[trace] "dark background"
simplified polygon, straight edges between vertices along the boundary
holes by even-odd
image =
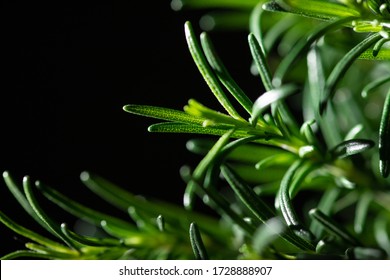
[[[186,47],[183,25],[186,20],[191,20],[199,34],[198,20],[205,11],[173,11],[170,7],[170,1],[123,1],[84,2],[54,1],[50,3],[37,1],[3,1],[2,14],[2,91],[0,96],[1,136],[0,168],[11,172],[17,182],[21,183],[24,174],[40,180],[77,200],[100,210],[105,210],[106,206],[85,188],[78,178],[81,171],[87,170],[98,174],[137,194],[181,203],[184,186],[178,171],[183,164],[195,165],[199,157],[186,152],[185,143],[191,136],[166,134],[160,135],[147,133],[147,128],[154,120],[128,114],[121,110],[123,106],[130,103],[164,106],[181,110],[188,100],[193,97],[205,104],[218,109],[212,95],[199,74]],[[250,90],[249,83],[260,84],[249,72],[250,61],[249,52],[238,53],[237,48],[246,48],[246,32],[220,33],[213,34],[216,46],[234,77]],[[23,224],[33,229],[39,229],[27,218],[1,181],[0,186],[1,211]],[[0,256],[12,249],[23,248],[24,240],[0,225]],[[72,222],[72,217],[49,205],[45,205],[59,221]],[[123,215],[110,208],[110,213]]]

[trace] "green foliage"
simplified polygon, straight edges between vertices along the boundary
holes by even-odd
[[[180,172],[186,184],[183,207],[160,201],[151,201],[140,198],[102,178],[86,172],[81,175],[82,182],[94,193],[131,216],[132,223],[87,207],[38,182],[34,185],[46,198],[73,215],[103,229],[105,237],[79,235],[65,224],[56,223],[40,206],[36,198],[37,192],[28,176],[23,179],[23,191],[7,171],[3,174],[6,185],[25,211],[53,236],[53,240],[22,227],[0,211],[0,221],[16,233],[33,241],[25,245],[27,249],[6,255],[3,259],[31,257],[54,259],[294,259],[388,259],[390,251],[389,231],[390,213],[390,122],[389,64],[390,2],[386,0],[356,1],[352,0],[324,1],[291,0],[257,1],[172,1],[172,8],[217,8],[216,23],[226,22],[242,29],[242,21],[232,14],[232,9],[249,19],[248,49],[253,57],[253,73],[261,78],[263,93],[255,100],[251,100],[234,79],[219,57],[209,34],[204,32],[198,38],[190,22],[185,22],[185,35],[190,53],[200,73],[225,112],[219,112],[191,99],[182,111],[147,105],[124,105],[125,112],[163,120],[147,128],[151,132],[203,134],[220,137],[188,140],[187,147],[190,151],[205,156],[194,169],[184,167]],[[216,218],[192,211],[195,205],[202,202],[216,212]],[[371,112],[376,106],[381,106],[381,113]]]

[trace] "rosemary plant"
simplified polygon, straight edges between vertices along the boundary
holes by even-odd
[[[149,132],[201,134],[211,136],[188,140],[187,149],[204,157],[196,167],[184,166],[180,171],[185,184],[183,206],[142,199],[94,174],[83,172],[80,179],[91,191],[130,215],[131,222],[88,208],[40,182],[33,182],[26,176],[19,185],[7,171],[3,173],[5,184],[27,213],[52,235],[51,240],[18,224],[1,211],[0,221],[16,233],[31,240],[24,250],[5,255],[3,259],[31,257],[53,259],[319,259],[388,259],[390,255],[389,223],[390,219],[390,67],[390,0],[321,0],[227,1],[173,0],[172,8],[212,8],[216,11],[202,18],[206,28],[243,28],[243,22],[249,26],[248,49],[253,58],[252,74],[259,76],[259,96],[253,100],[239,86],[220,59],[209,33],[196,34],[190,22],[185,23],[185,36],[191,56],[221,108],[210,108],[194,99],[189,100],[183,111],[148,105],[124,105],[125,112],[163,120],[148,127]],[[38,192],[73,215],[102,228],[106,234],[105,238],[79,235],[67,225],[53,220],[40,206],[35,196]],[[209,216],[194,210],[196,204],[203,204],[215,211],[215,215]]]

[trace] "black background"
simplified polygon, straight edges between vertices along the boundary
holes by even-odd
[[[151,134],[146,131],[153,120],[125,113],[121,108],[128,103],[164,106],[181,110],[188,100],[192,97],[209,106],[220,109],[199,74],[186,47],[183,25],[186,20],[193,21],[196,32],[200,32],[197,22],[204,11],[173,11],[170,7],[170,1],[53,1],[49,2],[31,1],[3,1],[2,16],[2,92],[0,96],[1,130],[0,170],[8,170],[20,184],[24,175],[29,175],[34,180],[38,179],[79,201],[103,211],[107,207],[85,188],[78,178],[81,171],[87,170],[98,174],[137,194],[181,203],[184,186],[178,171],[183,164],[194,165],[199,158],[186,151],[185,144],[190,135]],[[249,74],[250,59],[246,41],[246,32],[220,33],[213,34],[217,49],[233,75],[252,95],[257,96],[251,85],[259,86],[260,82]],[[2,182],[0,182],[1,210],[19,222],[37,230],[37,225],[31,224]],[[23,240],[1,225],[0,250],[1,255],[12,249],[23,248]],[[51,205],[47,205],[53,215],[62,221],[71,222],[71,217]],[[111,208],[110,213],[122,215]],[[238,48],[245,49],[241,54]]]

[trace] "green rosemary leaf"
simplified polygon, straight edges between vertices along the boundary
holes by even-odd
[[[335,221],[318,209],[310,209],[309,214],[310,216],[321,224],[328,232],[337,236],[341,238],[352,245],[358,245],[361,243],[345,229]]]
[[[220,215],[229,219],[234,223],[247,234],[251,234],[255,231],[255,227],[234,211],[231,207],[231,203],[218,193],[201,185],[197,181],[193,180],[195,187],[201,190],[207,198],[207,204],[215,209]]]
[[[66,223],[62,223],[64,224],[61,224],[61,229],[64,235],[76,242],[86,246],[103,247],[114,247],[123,246],[123,242],[121,240],[110,238],[99,238],[83,236],[78,234],[74,232],[69,229]]]
[[[332,19],[354,16],[359,18],[360,14],[359,11],[333,2],[328,1],[310,0],[276,0],[275,2],[280,5],[282,9],[287,11],[291,13],[295,13],[304,16],[327,20]]]
[[[227,129],[218,128],[210,127],[206,127],[194,125],[190,125],[179,123],[173,122],[171,123],[160,123],[154,124],[148,127],[148,131],[150,132],[165,133],[187,133],[196,134],[217,135],[223,135],[226,131]]]
[[[354,222],[354,229],[357,234],[361,234],[362,233],[364,228],[365,228],[366,219],[367,217],[370,204],[372,201],[373,197],[371,193],[372,192],[366,191],[362,193],[361,194],[356,206],[356,210]]]
[[[190,22],[185,22],[185,30],[186,38],[189,50],[198,69],[213,93],[217,99],[220,103],[231,116],[237,119],[241,119],[241,118],[230,102],[225,95],[221,87],[217,78],[208,64],[199,44],[196,38],[194,31]]]
[[[117,227],[129,230],[136,230],[133,225],[120,219],[110,216],[112,215],[105,214],[87,207],[82,204],[78,203],[55,190],[45,185],[40,182],[37,182],[36,185],[38,188],[47,198],[60,207],[73,215],[83,220],[95,225],[100,226],[102,219]]]
[[[361,94],[363,98],[366,98],[370,92],[374,90],[379,87],[388,82],[390,82],[390,76],[388,77],[380,78],[371,82],[364,87]]]
[[[303,135],[309,144],[313,145],[318,148],[320,145],[318,140],[313,131],[311,127],[315,122],[315,120],[309,120],[311,121],[307,121],[301,126],[300,131],[301,135]]]
[[[265,158],[281,153],[286,153],[279,149],[269,146],[262,145],[256,144],[245,144],[237,147],[226,155],[226,159],[234,161],[245,162],[245,163],[254,164],[258,162],[260,158]],[[189,140],[186,144],[186,148],[190,151],[196,154],[205,155],[211,148],[215,142],[214,140],[201,138],[202,139],[193,139]]]
[[[3,178],[8,188],[13,195],[26,212],[37,222],[43,227],[45,227],[45,225],[43,222],[37,215],[27,200],[24,194],[20,191],[20,187],[16,184],[9,173],[9,172],[5,171],[3,174]]]
[[[369,49],[365,51],[357,58],[365,60],[372,60],[385,61],[389,61],[390,59],[390,49],[381,49],[378,54],[377,53],[374,57],[373,49]]]
[[[266,157],[260,161],[256,163],[255,168],[260,170],[263,169],[280,166],[287,167],[291,165],[296,158],[296,156],[290,153],[283,152],[283,153],[276,154]]]
[[[165,230],[165,220],[163,216],[161,215],[159,215],[156,219],[156,223],[159,230],[159,231],[164,232]]]
[[[379,32],[384,28],[380,25],[374,25],[373,26],[372,21],[365,21],[359,20],[353,22],[353,29],[355,32],[362,33],[377,32]],[[375,52],[373,54],[375,57]]]
[[[266,92],[259,97],[255,102],[253,106],[251,120],[252,125],[256,124],[257,120],[261,115],[269,106],[275,102],[277,102],[284,99],[289,96],[297,92],[298,88],[297,86],[291,84],[287,84],[275,89]]]
[[[344,138],[345,141],[355,139],[359,133],[363,131],[364,127],[362,124],[358,124],[356,125],[352,128],[349,131]]]
[[[374,223],[374,229],[375,239],[378,245],[387,252],[388,256],[390,256],[390,238],[388,229],[388,225],[389,221],[388,218],[387,213],[381,213],[375,218]]]
[[[37,200],[33,192],[29,177],[25,176],[23,179],[23,184],[24,190],[26,197],[32,208],[39,218],[44,222],[45,228],[46,229],[55,236],[56,236],[62,240],[66,244],[71,248],[75,248],[75,247],[72,241],[62,234],[61,230],[59,225],[52,220],[43,210],[39,205]]]
[[[110,182],[96,175],[84,171],[81,175],[82,182],[93,192],[108,202],[117,207],[126,211],[130,205],[145,212],[155,216],[159,215],[163,215],[166,222],[175,225],[181,225],[186,228],[188,227],[188,220],[196,221],[199,226],[205,231],[210,232],[212,235],[217,236],[221,239],[227,238],[226,237],[227,232],[222,232],[215,219],[209,217],[205,215],[185,210],[175,205],[160,201],[152,200],[154,201],[149,201],[140,198]],[[112,226],[110,223],[106,222],[107,228]]]
[[[321,131],[327,146],[334,146],[342,140],[341,133],[337,126],[333,126],[335,119],[335,115],[333,110],[328,110],[321,117],[319,110],[320,99],[325,83],[325,79],[324,64],[323,64],[319,48],[314,45],[308,53],[307,58],[308,78],[308,82],[304,91],[303,102],[303,112],[306,119],[311,119],[314,117]]]
[[[45,246],[48,247],[52,248],[57,251],[67,253],[73,254],[77,254],[77,251],[68,248],[61,244],[51,240],[43,236],[39,235],[39,234],[24,227],[12,220],[2,212],[0,210],[0,222],[2,223],[14,232],[29,239]]]
[[[262,7],[265,11],[276,12],[287,12],[287,10],[280,6],[276,1],[272,0],[270,1],[268,1],[263,4]]]
[[[277,200],[280,208],[281,213],[287,224],[297,235],[307,240],[311,240],[312,234],[306,229],[299,219],[293,206],[291,199],[296,193],[298,188],[307,175],[312,171],[314,167],[311,163],[307,163],[301,160],[297,160],[292,164],[283,177],[280,185],[280,189],[277,196]]]
[[[136,223],[137,227],[140,231],[155,231],[155,215],[151,215],[148,213],[136,208],[132,206],[129,206],[127,211],[132,220]]]
[[[151,132],[166,133],[186,133],[195,134],[212,135],[221,136],[229,130],[233,128],[232,126],[209,126],[205,127],[178,123],[160,123],[152,125],[147,129]],[[232,134],[232,138],[240,138],[247,137],[251,135],[257,136],[262,138],[266,141],[270,139],[275,135],[269,134],[260,130],[256,129],[248,129],[248,131],[244,130],[237,130]]]
[[[298,137],[300,136],[299,129],[299,128],[296,121],[294,116],[289,109],[283,100],[279,100],[271,104],[271,111],[278,128],[283,131],[288,131],[288,133],[281,133],[284,135],[294,135]],[[280,115],[280,122],[277,121],[278,118],[277,115]],[[281,88],[289,85],[287,84],[280,87]],[[280,128],[284,127],[287,129],[282,129]],[[297,89],[298,91],[298,86]]]
[[[262,255],[265,250],[270,244],[284,233],[286,229],[286,225],[277,217],[273,217],[264,224],[260,225],[254,234],[252,240],[252,245],[254,250],[261,255]]]
[[[232,168],[226,165],[221,165],[221,171],[223,175],[233,190],[240,199],[244,204],[260,222],[265,223],[276,215],[274,213],[266,203],[259,198],[252,188],[251,188],[234,172]],[[313,246],[304,240],[296,236],[290,231],[286,231],[281,237],[295,246],[302,249],[307,249],[312,250]]]
[[[327,22],[321,25],[319,25],[313,30],[308,33],[309,35],[302,38],[295,44],[291,50],[283,59],[276,70],[272,81],[274,86],[279,86],[281,85],[286,74],[291,71],[292,67],[299,57],[304,55],[314,42],[318,40],[327,33],[335,29],[342,28],[346,24],[352,21],[354,18],[349,17],[347,18],[343,18],[335,21]]]
[[[258,219],[263,223],[275,216],[273,212],[266,203],[259,198],[253,190],[234,172],[232,168],[226,165],[221,165],[221,171],[224,177],[227,181],[232,189],[244,204],[252,213]]]
[[[383,108],[380,125],[379,134],[379,167],[381,175],[385,178],[389,177],[390,171],[390,91],[388,91],[386,99]]]
[[[265,42],[263,41],[262,22],[262,16],[265,10],[263,8],[263,1],[259,1],[258,3],[253,9],[250,15],[249,23],[249,27],[250,33],[254,34],[254,35],[260,43],[261,42]],[[262,53],[266,54],[266,52],[264,48]],[[265,45],[261,44],[261,47],[265,48]]]
[[[47,255],[47,258],[50,259],[56,259],[56,260],[60,259],[65,260],[74,259],[79,257],[79,255],[74,254],[70,254],[62,252],[57,251],[52,249],[53,248],[43,246],[39,244],[29,242],[25,244],[26,248],[27,248],[38,253],[41,253]]]
[[[383,38],[381,39],[374,45],[372,54],[375,58],[377,56],[381,49],[384,44],[390,41],[390,38]]]
[[[334,254],[341,255],[345,254],[346,247],[350,244],[344,244],[342,240],[337,238],[337,237],[330,235],[326,235],[321,239],[319,240],[316,246],[316,253],[325,255]],[[312,221],[314,222],[319,225],[321,225],[316,221]]]
[[[167,133],[186,133],[195,134],[216,135],[222,135],[226,132],[228,128],[232,128],[231,127],[225,128],[205,127],[201,126],[190,125],[179,123],[171,122],[173,123],[160,123],[154,124],[148,127],[148,131],[150,132]]]
[[[323,194],[318,204],[317,208],[323,212],[324,214],[329,215],[332,213],[334,204],[336,200],[340,194],[341,191],[340,188],[328,188]],[[320,238],[322,234],[323,228],[320,223],[315,220],[313,220],[310,226],[310,231],[318,238]]]
[[[329,152],[334,159],[337,158],[343,158],[360,153],[361,153],[373,147],[375,144],[372,140],[360,139],[353,139],[351,140],[343,141],[335,147],[330,150]]]
[[[187,184],[183,201],[186,209],[192,209],[194,202],[197,184],[194,183],[202,184],[207,171],[215,163],[216,159],[223,147],[227,144],[229,139],[234,131],[233,130],[229,130],[222,136],[220,138],[213,146],[204,158],[203,158],[195,169],[192,175],[192,178]]]
[[[228,115],[218,112],[207,107],[193,99],[190,99],[187,106],[184,107],[184,111],[191,115],[204,118],[206,122],[203,122],[203,126],[217,124],[215,125],[222,124],[230,125],[238,127],[249,127],[247,122],[242,119],[235,119]]]
[[[172,109],[165,108],[153,106],[141,105],[127,105],[123,107],[123,110],[130,113],[148,117],[150,117],[170,121],[185,123],[202,125],[204,119],[197,116],[190,115],[184,112]]]
[[[322,114],[324,111],[328,102],[332,99],[335,93],[335,88],[337,84],[342,78],[346,72],[356,59],[366,50],[373,44],[381,38],[381,34],[376,33],[371,35],[358,44],[349,51],[337,64],[333,69],[326,82],[324,90],[322,103],[320,105],[320,113]]]
[[[203,50],[210,65],[216,73],[219,79],[232,95],[242,106],[250,114],[253,104],[253,103],[244,92],[237,84],[228,71],[217,54],[213,45],[207,33],[203,32],[201,35],[201,42]]]
[[[263,51],[263,48],[257,39],[254,34],[249,34],[248,39],[249,44],[251,52],[253,59],[254,60],[261,78],[264,87],[266,91],[271,91],[273,88],[272,81],[272,77],[265,55]]]
[[[191,244],[195,257],[198,260],[208,260],[209,258],[205,247],[202,238],[198,227],[195,223],[191,223],[190,226],[189,232]]]
[[[109,235],[115,238],[120,239],[128,238],[130,236],[135,235],[133,234],[140,232],[137,230],[130,230],[127,228],[118,227],[114,225],[112,225],[106,221],[104,220],[102,220],[100,224],[101,228]]]
[[[44,253],[31,251],[29,250],[19,250],[14,252],[13,252],[6,255],[1,258],[1,260],[5,260],[22,259],[28,258],[39,259],[55,259],[55,257],[49,255]]]

